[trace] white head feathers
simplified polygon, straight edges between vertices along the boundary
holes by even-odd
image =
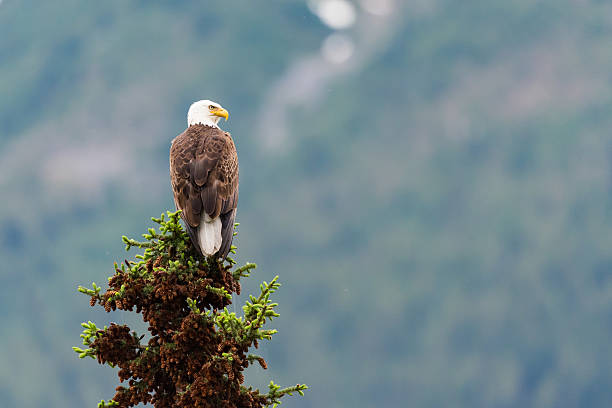
[[[222,117],[227,120],[229,113],[217,103],[209,100],[201,100],[193,103],[190,107],[188,113],[188,126],[199,124],[215,127],[218,127],[218,122]]]

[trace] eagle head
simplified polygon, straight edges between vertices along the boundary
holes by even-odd
[[[193,103],[190,107],[188,113],[188,126],[197,124],[201,124],[215,127],[219,127],[217,124],[222,117],[226,120],[228,119],[229,115],[228,111],[219,104],[209,100],[201,100]]]

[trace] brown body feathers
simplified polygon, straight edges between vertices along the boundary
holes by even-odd
[[[239,176],[237,152],[230,134],[216,127],[198,124],[190,126],[181,134],[174,139],[170,151],[170,175],[176,208],[182,210],[182,217],[192,241],[196,248],[201,252],[198,240],[198,228],[205,212],[212,219],[220,217],[222,224],[222,244],[216,255],[224,259],[230,249],[233,236],[233,229],[238,197]]]

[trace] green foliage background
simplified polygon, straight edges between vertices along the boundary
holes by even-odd
[[[231,117],[224,127],[235,136],[241,164],[239,262],[256,261],[260,267],[251,281],[269,280],[278,273],[283,281],[275,341],[261,351],[272,369],[247,373],[253,385],[263,387],[271,379],[298,378],[312,388],[305,397],[285,402],[292,407],[450,406],[471,407],[606,407],[612,405],[612,159],[611,6],[602,1],[398,1],[393,17],[372,22],[360,14],[355,28],[346,34],[356,37],[358,62],[329,76],[315,76],[327,65],[299,65],[316,59],[322,42],[330,32],[302,1],[150,1],[4,0],[0,5],[0,268],[0,398],[7,407],[80,407],[105,397],[116,379],[111,370],[78,362],[70,348],[84,319],[103,323],[108,316],[87,308],[75,291],[76,285],[102,281],[123,254],[121,235],[137,236],[147,216],[173,206],[166,167],[170,140],[184,129],[187,105],[200,98],[214,99],[229,109]],[[315,84],[312,97],[296,103],[290,98],[306,84]],[[287,138],[268,140],[268,131],[285,125]],[[112,320],[122,323],[126,317],[118,313]]]

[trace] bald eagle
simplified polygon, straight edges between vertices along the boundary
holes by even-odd
[[[191,104],[188,113],[188,128],[173,140],[170,151],[170,175],[176,208],[182,211],[181,215],[192,242],[196,249],[205,256],[213,256],[225,259],[231,247],[238,198],[239,176],[237,152],[231,135],[218,127],[218,123],[221,118],[228,119],[228,111],[216,103],[209,100],[202,100]]]

